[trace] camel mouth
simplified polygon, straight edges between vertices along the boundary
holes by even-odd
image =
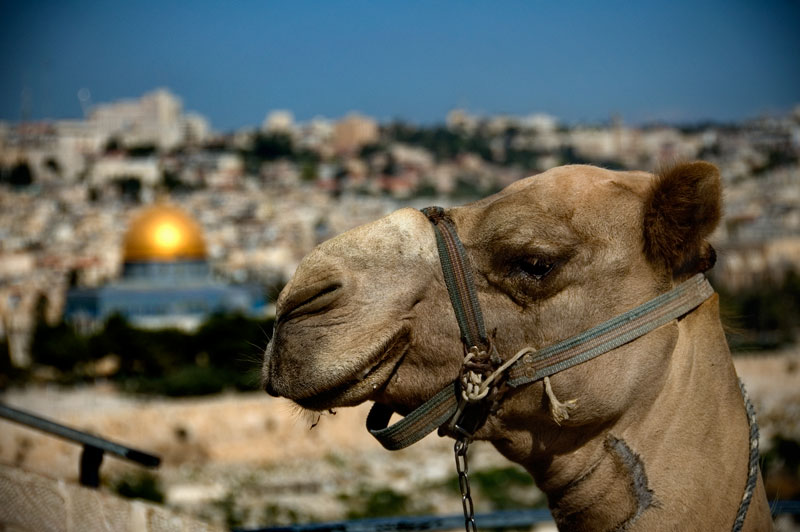
[[[293,398],[294,402],[305,409],[316,411],[323,411],[338,407],[355,406],[368,400],[374,395],[383,390],[390,380],[403,360],[410,347],[407,331],[403,328],[375,350],[374,356],[369,357],[370,362],[354,376],[324,390],[317,390],[310,396]]]

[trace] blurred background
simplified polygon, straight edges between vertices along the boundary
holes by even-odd
[[[725,186],[725,219],[712,239],[720,258],[710,277],[721,295],[736,365],[760,413],[762,456],[768,494],[772,499],[800,499],[800,63],[800,2],[787,0],[762,2],[351,2],[0,2],[0,400],[159,454],[165,462],[155,473],[109,459],[103,467],[101,490],[151,501],[220,526],[260,526],[372,516],[461,512],[449,442],[432,437],[407,451],[388,454],[363,431],[364,409],[345,409],[315,425],[286,402],[257,392],[260,357],[271,333],[275,297],[306,253],[329,237],[405,206],[453,205],[480,198],[522,178],[561,164],[590,163],[613,169],[653,169],[679,159],[705,159],[720,166]],[[0,465],[74,482],[79,448],[0,421]],[[527,475],[488,448],[476,446],[472,464],[478,510],[547,506]]]

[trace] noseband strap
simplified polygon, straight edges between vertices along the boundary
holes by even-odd
[[[438,252],[445,282],[461,333],[462,342],[468,349],[474,346],[485,350],[489,348],[483,317],[474,285],[472,272],[467,254],[458,236],[454,225],[441,207],[428,207],[422,210],[433,226],[437,243]]]
[[[555,344],[525,355],[507,369],[507,384],[512,387],[518,387],[544,378],[587,361],[632,341],[690,312],[709,298],[715,292],[702,274],[697,274],[669,291],[597,326]],[[436,237],[443,273],[460,329],[465,352],[474,347],[484,354],[496,355],[488,340],[469,265],[469,260],[453,224],[440,207],[430,207],[422,211],[432,223]],[[386,449],[395,450],[409,446],[444,424],[452,430],[462,424],[466,413],[474,432],[483,421],[482,416],[474,414],[475,409],[463,403],[461,382],[458,378],[453,384],[447,386],[426,402],[393,425],[387,426],[394,410],[376,403],[367,419],[367,429]]]

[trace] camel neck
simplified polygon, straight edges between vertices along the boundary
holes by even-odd
[[[659,394],[651,404],[637,405],[615,422],[596,429],[595,433],[572,452],[547,457],[531,456],[528,467],[547,496],[555,520],[562,530],[661,530],[667,522],[675,530],[730,530],[743,495],[748,473],[749,434],[747,418],[738,382],[717,316],[715,297],[678,323],[678,339],[670,360],[670,369]],[[762,514],[768,509],[762,485],[758,483],[749,514]],[[744,530],[757,519],[749,515]]]
[[[718,301],[716,296],[678,323],[678,340],[670,360],[670,369],[661,392],[646,412],[639,412],[614,428],[639,454],[649,473],[648,481],[657,498],[657,506],[641,520],[652,527],[665,519],[685,530],[692,529],[699,519],[705,530],[730,530],[739,507],[747,483],[750,443],[749,423],[739,383],[718,316]],[[762,487],[760,496],[765,499]]]
[[[603,529],[612,530],[629,530],[652,507],[658,503],[649,484],[645,467],[639,455],[631,449],[625,441],[608,434],[603,445],[603,452],[598,460],[590,465],[582,474],[565,485],[548,493],[552,514],[562,530],[586,530],[588,525],[595,526],[599,523],[603,523]]]

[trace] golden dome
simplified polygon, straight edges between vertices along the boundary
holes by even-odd
[[[129,227],[124,240],[124,262],[184,260],[205,260],[206,251],[201,228],[189,215],[179,208],[165,204],[158,204],[144,209],[134,218]]]

